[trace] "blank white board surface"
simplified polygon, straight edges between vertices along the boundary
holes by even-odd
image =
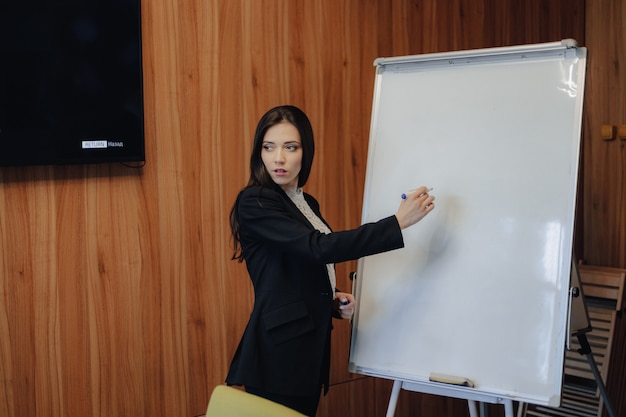
[[[429,384],[429,375],[435,373],[467,378],[475,384],[474,388],[454,387],[464,391],[460,399],[475,394],[555,406],[560,400],[566,328],[585,70],[586,50],[570,40],[553,43],[378,59],[376,75],[363,207],[363,222],[375,221],[396,211],[402,194],[422,184],[434,188],[436,208],[424,220],[403,232],[405,248],[359,260],[355,289],[358,305],[354,318],[350,358],[350,371],[396,380]]]

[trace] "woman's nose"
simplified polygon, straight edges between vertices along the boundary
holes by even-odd
[[[275,162],[283,164],[285,160],[284,155],[284,151],[280,149],[276,152]]]

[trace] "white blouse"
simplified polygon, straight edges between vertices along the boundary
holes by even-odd
[[[288,190],[286,193],[292,201],[307,219],[315,229],[325,234],[329,234],[332,232],[327,225],[315,214],[306,201],[301,188],[297,188],[296,190]],[[335,298],[336,278],[334,264],[326,264],[330,283],[333,293],[333,299]]]

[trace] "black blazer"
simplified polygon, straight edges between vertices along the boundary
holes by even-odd
[[[315,395],[323,384],[327,391],[330,360],[330,332],[332,328],[333,300],[326,264],[352,260],[365,256],[403,247],[402,233],[395,216],[361,226],[356,229],[326,235],[316,230],[282,190],[278,187],[271,189],[255,186],[244,189],[238,196],[235,211],[240,227],[240,239],[248,271],[254,287],[255,301],[252,313],[227,375],[226,382],[230,385],[243,385],[282,395]],[[306,193],[305,198],[312,209],[323,221],[318,202]]]

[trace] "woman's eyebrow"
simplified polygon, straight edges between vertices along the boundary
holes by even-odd
[[[296,140],[289,140],[281,143],[288,145],[296,144],[300,145],[301,143],[300,141]],[[275,142],[273,141],[265,140],[264,139],[263,144],[275,144]]]

